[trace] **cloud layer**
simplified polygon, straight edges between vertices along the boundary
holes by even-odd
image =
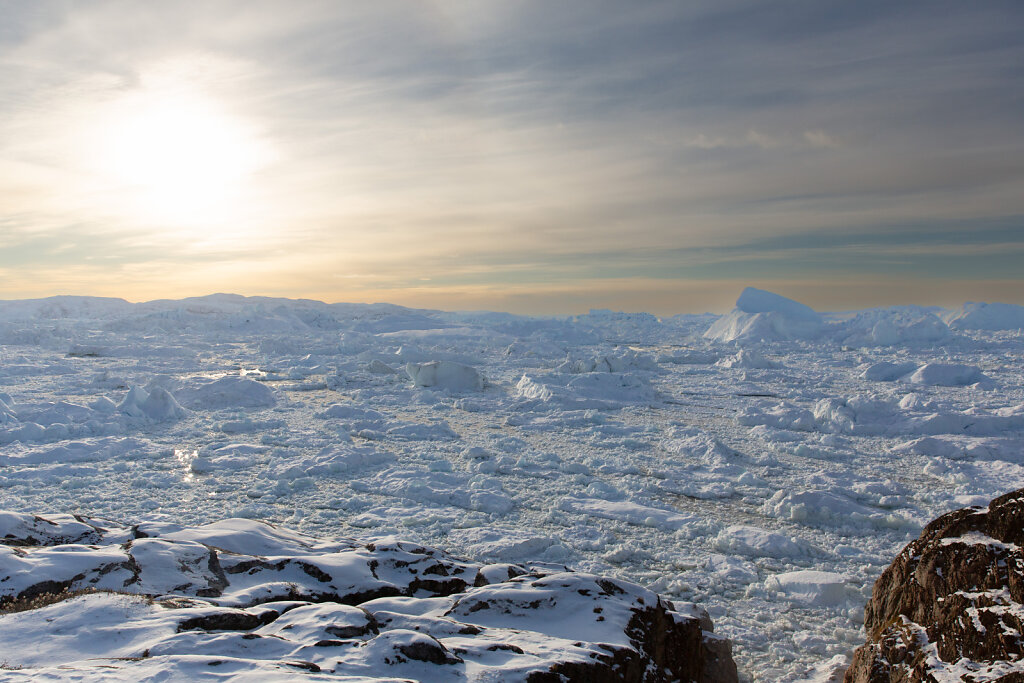
[[[1018,3],[617,3],[297,2],[70,3],[54,1],[0,2],[0,297],[14,298],[76,291],[139,299],[223,290],[358,301],[380,297],[418,305],[554,312],[601,306],[674,312],[718,307],[736,295],[707,295],[746,282],[810,292],[829,292],[828,280],[848,283],[825,307],[849,306],[851,285],[863,306],[896,300],[874,284],[886,279],[918,292],[938,274],[960,290],[1020,301],[1020,269],[1024,246],[1024,43],[1018,35],[1024,12]],[[137,210],[138,186],[102,173],[96,131],[119,121],[124,101],[194,98],[207,102],[262,152],[222,214],[179,223]],[[196,151],[196,168],[213,163]]]

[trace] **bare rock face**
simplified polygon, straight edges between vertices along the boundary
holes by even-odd
[[[715,636],[706,611],[690,603],[673,603],[635,584],[547,566],[483,565],[455,558],[433,548],[387,538],[369,544],[351,540],[324,540],[248,520],[234,519],[195,528],[156,523],[125,526],[68,515],[49,518],[0,511],[0,636],[8,678],[91,677],[125,681],[220,678],[225,674],[274,679],[296,675],[296,670],[363,681],[406,680],[566,681],[656,683],[672,681],[737,682],[729,641]]]
[[[869,641],[857,650],[846,676],[847,683],[914,681],[1024,681],[1024,519],[1024,488],[994,499],[986,509],[970,508],[950,512],[929,523],[918,539],[906,547],[876,582],[871,599],[866,608],[864,621]]]

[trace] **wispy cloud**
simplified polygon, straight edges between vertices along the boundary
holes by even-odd
[[[525,3],[392,2],[344,4],[311,0],[287,8],[270,1],[147,3],[101,0],[84,5],[42,0],[4,5],[0,36],[0,260],[0,296],[19,296],[63,268],[47,292],[68,288],[68,272],[80,275],[75,291],[90,291],[96,259],[119,263],[142,291],[182,292],[181,271],[208,288],[241,290],[270,280],[246,277],[247,267],[274,273],[282,293],[344,299],[416,286],[423,298],[448,286],[484,292],[496,287],[570,286],[569,280],[702,278],[701,263],[715,262],[726,274],[752,265],[767,278],[793,273],[819,279],[814,252],[778,249],[743,255],[760,241],[859,236],[873,245],[908,223],[927,226],[901,250],[913,264],[935,249],[929,235],[976,221],[1020,221],[1024,214],[1023,73],[1024,47],[1017,31],[1024,12],[1016,3],[950,6],[938,13],[930,4],[755,2]],[[250,175],[230,222],[177,228],[126,210],[125,190],[99,174],[82,149],[110,104],[144,91],[170,71],[178,84],[207,98],[275,154]],[[910,266],[860,254],[849,243],[832,255],[851,273]],[[983,275],[968,255],[943,262],[952,278]],[[998,238],[1003,254],[1023,239],[1020,232]]]

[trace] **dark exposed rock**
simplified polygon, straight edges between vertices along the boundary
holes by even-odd
[[[409,587],[410,594],[414,594],[420,590],[425,590],[436,595],[452,595],[464,591],[467,586],[463,580],[456,578],[450,578],[446,580],[434,580],[417,578],[410,582]]]
[[[986,509],[966,508],[943,515],[926,526],[919,538],[907,546],[877,580],[865,612],[866,644],[858,648],[845,677],[848,683],[949,680],[979,681],[999,680],[1007,683],[1024,679],[1024,550],[1024,488],[994,499]]]
[[[67,592],[72,581],[68,580],[64,581],[43,580],[30,586],[14,595],[6,595],[0,596],[0,610],[10,603],[31,601],[31,600],[40,596],[56,594]]]
[[[610,649],[608,654],[585,664],[572,662],[558,664],[546,672],[534,674],[527,680],[531,683],[545,683],[549,681],[585,681],[597,683],[667,683],[671,681],[690,681],[712,683],[734,682],[738,680],[737,670],[731,654],[731,644],[727,640],[702,632],[698,621],[679,622],[671,618],[660,601],[657,605],[635,613],[628,626],[627,633],[635,649],[621,648]]]
[[[606,607],[621,615],[621,606],[629,605],[628,620],[623,631],[629,644],[601,644],[591,653],[588,661],[563,661],[545,670],[531,673],[527,680],[532,682],[565,681],[656,683],[673,681],[730,682],[739,680],[729,641],[718,638],[703,627],[711,623],[704,610],[696,610],[685,618],[675,611],[675,606],[654,594],[623,582],[583,574],[563,573],[531,580],[526,576],[481,588],[460,598],[446,614],[461,620],[485,624],[533,613],[541,623],[550,617],[553,623],[546,631],[552,635],[571,637],[572,631],[560,631],[556,624],[561,614],[591,614],[596,623],[602,621]]]
[[[366,623],[361,625],[351,625],[339,626],[333,625],[325,627],[325,631],[339,639],[350,639],[371,634],[378,634],[380,631],[380,626],[375,618],[372,614],[366,613]]]
[[[396,650],[410,659],[444,665],[461,663],[462,659],[452,655],[448,651],[440,642],[430,637],[429,642],[420,641],[403,645],[397,645]]]
[[[209,631],[224,630],[250,630],[271,622],[276,618],[277,614],[270,612],[257,615],[239,610],[227,610],[222,612],[218,612],[189,618],[179,623],[178,631],[201,630]]]
[[[318,641],[313,645],[316,647],[337,647],[342,646],[349,645],[351,641],[334,639],[326,639]]]

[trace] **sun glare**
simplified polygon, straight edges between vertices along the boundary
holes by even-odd
[[[157,226],[206,228],[218,226],[242,216],[249,177],[267,162],[267,148],[247,125],[227,113],[213,101],[198,94],[179,91],[164,93],[144,90],[114,102],[104,114],[102,132],[93,143],[96,165],[117,189],[119,208],[138,220]]]

